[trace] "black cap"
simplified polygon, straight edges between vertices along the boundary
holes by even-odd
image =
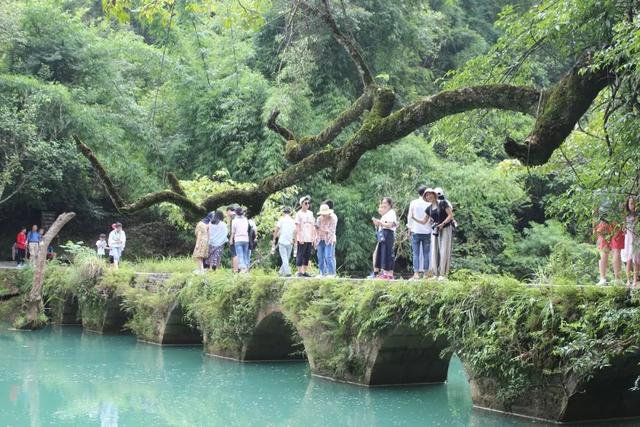
[[[425,185],[420,185],[417,190],[419,195],[422,197],[427,188]]]

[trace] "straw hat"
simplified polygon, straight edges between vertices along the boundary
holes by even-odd
[[[331,210],[327,204],[322,204],[318,213],[318,215],[330,215],[334,212],[332,209]]]

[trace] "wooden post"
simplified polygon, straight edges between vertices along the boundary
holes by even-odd
[[[39,246],[32,285],[32,287],[23,305],[23,309],[26,319],[15,327],[19,329],[40,329],[46,325],[46,320],[43,320],[44,311],[44,307],[42,291],[44,276],[44,272],[47,260],[47,249],[53,239],[70,220],[75,217],[75,212],[69,212],[60,214],[45,234]]]

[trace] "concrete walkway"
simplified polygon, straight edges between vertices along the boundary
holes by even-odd
[[[0,269],[15,269],[16,267],[16,263],[13,261],[0,261]]]

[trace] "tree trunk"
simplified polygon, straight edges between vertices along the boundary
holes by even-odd
[[[25,320],[14,326],[19,329],[40,329],[46,325],[46,320],[44,320],[44,308],[42,288],[43,288],[44,272],[46,265],[47,249],[54,237],[58,234],[65,224],[75,217],[75,212],[61,213],[49,229],[44,235],[39,247],[32,285],[31,289],[23,304],[23,311],[25,316]]]

